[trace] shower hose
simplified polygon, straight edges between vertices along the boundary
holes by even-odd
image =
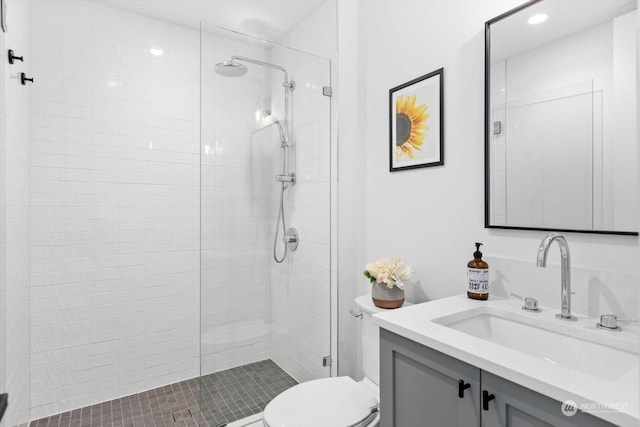
[[[278,257],[277,252],[277,246],[280,224],[282,224],[283,238],[286,231],[286,226],[284,210],[284,193],[287,187],[285,183],[283,182],[281,187],[280,196],[279,213],[276,222],[276,230],[274,238],[273,251],[273,257],[276,263],[282,263],[286,258],[288,250],[288,244],[283,240],[284,247],[284,251],[281,258]]]

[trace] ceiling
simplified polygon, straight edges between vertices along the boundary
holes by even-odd
[[[324,0],[92,0],[98,3],[191,28],[199,29],[201,20],[207,27],[218,26],[244,33],[262,39],[277,42],[321,4]]]
[[[637,4],[636,0],[558,0],[554,1],[541,1],[530,6],[491,25],[491,58],[492,62],[511,57],[534,48],[538,47],[594,27],[621,15],[636,9]],[[530,25],[526,22],[530,17],[539,13],[548,14],[548,20],[539,25]]]

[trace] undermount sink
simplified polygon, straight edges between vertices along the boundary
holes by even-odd
[[[473,300],[462,294],[373,315],[374,322],[382,328],[472,366],[527,388],[559,402],[570,400],[584,407],[586,411],[615,425],[634,427],[640,425],[640,390],[638,386],[640,343],[637,324],[621,323],[621,330],[604,330],[597,327],[599,319],[572,312],[572,321],[555,318],[560,308],[541,305],[539,312],[528,312],[521,309],[523,301],[512,298],[491,297],[486,301]]]
[[[606,380],[615,380],[624,376],[633,375],[638,376],[638,354],[634,351],[633,343],[618,340],[612,333],[604,334],[600,331],[591,331],[573,327],[570,321],[565,324],[554,322],[549,323],[524,314],[520,315],[486,307],[459,312],[453,315],[433,319],[434,322],[480,339],[485,340],[540,359],[554,365],[558,365],[572,369]]]

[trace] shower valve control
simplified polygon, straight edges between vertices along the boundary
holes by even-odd
[[[289,228],[284,235],[282,239],[285,244],[287,245],[289,250],[296,250],[298,246],[299,242],[298,231],[294,228]]]

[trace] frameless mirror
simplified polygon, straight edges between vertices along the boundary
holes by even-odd
[[[536,229],[637,235],[638,220],[636,90],[636,16],[637,0],[534,0],[487,22],[485,29],[485,227],[490,228]]]

